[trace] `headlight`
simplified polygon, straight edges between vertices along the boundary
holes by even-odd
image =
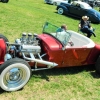
[[[4,62],[5,61],[12,59],[12,58],[10,54],[6,54],[4,58]]]

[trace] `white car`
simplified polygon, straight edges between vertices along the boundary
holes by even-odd
[[[68,0],[44,0],[45,3],[56,5],[60,5],[61,2],[66,3],[68,3]]]

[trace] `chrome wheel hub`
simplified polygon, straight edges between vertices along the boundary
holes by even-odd
[[[17,87],[21,85],[24,81],[26,76],[27,75],[25,70],[22,68],[13,68],[9,70],[5,75],[3,79],[4,84],[8,87],[11,88]]]

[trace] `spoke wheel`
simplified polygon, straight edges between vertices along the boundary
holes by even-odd
[[[31,75],[31,71],[30,67],[27,62],[24,61],[24,60],[16,58],[9,60],[2,65],[1,64],[0,70],[1,74],[0,79],[0,85],[3,90],[8,91],[15,91],[21,89],[28,81]]]

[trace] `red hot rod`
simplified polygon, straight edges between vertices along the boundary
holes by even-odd
[[[100,45],[95,44],[92,40],[76,32],[70,30],[59,32],[55,31],[59,28],[58,27],[47,22],[46,22],[44,26],[43,25],[43,30],[42,34],[36,35],[38,34],[27,33],[29,34],[23,33],[21,38],[20,39],[16,39],[14,43],[10,43],[7,38],[3,35],[0,35],[0,86],[3,90],[8,91],[15,91],[21,89],[28,81],[30,78],[32,70],[33,71],[43,70],[52,68],[57,67],[64,67],[79,66],[95,64],[96,69],[100,74]]]

